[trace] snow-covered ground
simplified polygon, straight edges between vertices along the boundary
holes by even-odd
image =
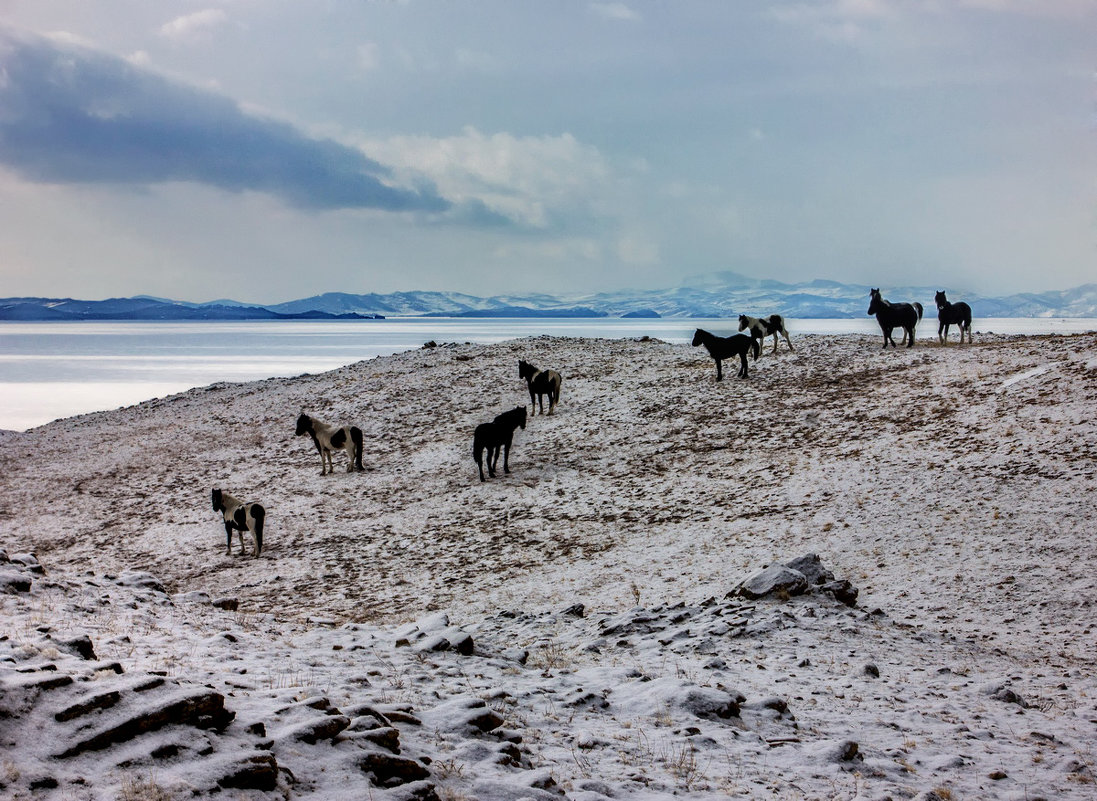
[[[15,798],[257,798],[378,799],[665,798],[1092,798],[1097,791],[1096,485],[1097,336],[979,337],[975,344],[881,351],[879,337],[804,335],[773,357],[770,343],[743,381],[728,364],[720,384],[704,350],[656,341],[531,338],[494,345],[447,345],[366,361],[324,374],[203,388],[129,408],[73,418],[0,439],[0,796]],[[519,357],[565,375],[558,413],[533,417],[515,437],[510,474],[480,482],[470,453],[474,426],[529,400],[516,372]],[[810,553],[860,592],[853,607],[820,590],[778,590],[755,600],[734,592],[748,575]],[[300,410],[330,422],[355,423],[366,433],[366,472],[323,476],[312,443],[292,434]],[[264,555],[225,555],[224,530],[208,499],[213,486],[268,507]]]

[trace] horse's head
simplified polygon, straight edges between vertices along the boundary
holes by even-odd
[[[882,301],[880,290],[875,288],[870,290],[870,304],[867,313],[868,315],[872,315],[876,313],[881,305]]]
[[[215,487],[212,491],[212,505],[213,511],[218,512],[222,511],[224,507],[223,504],[222,491]]]
[[[523,360],[519,360],[518,365],[519,378],[526,378],[527,376],[532,374],[531,365]]]
[[[307,414],[301,413],[297,420],[295,435],[299,436],[308,433],[312,433],[313,429],[313,423],[311,418]]]
[[[939,308],[948,304],[945,292],[943,291],[937,291],[935,294],[935,305]]]
[[[739,315],[739,331],[745,330],[750,324],[747,315]]]
[[[701,329],[697,328],[695,332],[692,342],[692,346],[697,346],[701,344],[704,340],[704,336],[705,332]]]

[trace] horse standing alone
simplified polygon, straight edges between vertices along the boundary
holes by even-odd
[[[532,407],[536,410],[540,401],[540,412],[544,415],[544,396],[549,395],[550,406],[548,414],[552,414],[559,399],[562,382],[562,378],[559,373],[553,370],[540,370],[531,364],[519,359],[519,376],[526,380],[530,396]]]
[[[310,436],[321,458],[322,468],[321,476],[334,471],[331,453],[335,450],[345,450],[348,455],[347,472],[364,470],[362,462],[363,438],[361,430],[354,426],[333,427],[302,412],[297,420],[295,435],[300,436],[306,434]]]
[[[525,429],[527,417],[526,406],[520,406],[496,416],[492,422],[478,425],[474,432],[473,455],[478,467],[481,482],[485,481],[483,466],[483,454],[486,449],[489,476],[495,477],[496,473],[495,469],[500,451],[504,453],[504,472],[509,474],[509,454],[515,429],[519,427]]]
[[[867,312],[870,316],[875,315],[883,333],[885,350],[890,340],[892,347],[896,347],[892,334],[895,327],[901,327],[904,331],[904,343],[908,347],[912,347],[914,343],[915,329],[923,314],[923,306],[919,303],[891,303],[883,298],[879,288],[870,289],[870,305]]]
[[[972,320],[972,312],[970,306],[965,302],[961,301],[954,304],[949,302],[944,291],[937,291],[935,295],[935,303],[938,309],[939,327],[938,334],[940,343],[947,343],[949,325],[956,324],[960,330],[960,343],[964,343],[964,334],[967,333],[968,343],[972,342],[970,329]]]
[[[741,361],[741,368],[736,375],[747,379],[748,373],[747,351],[753,347],[753,355],[756,360],[760,352],[760,345],[758,340],[746,334],[738,334],[728,337],[720,337],[698,328],[692,341],[693,346],[704,345],[709,354],[716,361],[717,375],[716,381],[722,380],[722,360],[738,356]]]

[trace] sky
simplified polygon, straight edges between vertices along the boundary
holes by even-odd
[[[931,285],[986,295],[1068,288],[1097,280],[1097,7],[1095,0],[859,0],[608,2],[477,0],[226,0],[0,0],[0,296],[103,298],[146,294],[196,302],[224,298],[270,304],[325,292],[461,291],[479,295],[671,288],[716,270],[790,282],[820,278],[879,286]]]

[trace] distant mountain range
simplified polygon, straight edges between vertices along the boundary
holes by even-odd
[[[333,320],[380,319],[389,316],[504,317],[695,317],[720,318],[778,313],[791,318],[848,318],[866,315],[869,287],[819,279],[798,284],[756,279],[724,271],[695,278],[676,288],[663,290],[626,290],[593,294],[558,296],[542,294],[482,297],[462,293],[417,291],[382,294],[329,293],[278,304],[263,305],[223,299],[200,304],[145,296],[94,301],[38,298],[0,298],[0,320],[291,320],[310,319]],[[1088,284],[1068,290],[1018,294],[994,298],[967,293],[949,298],[954,302],[963,300],[971,304],[975,317],[1097,317],[1097,284]],[[901,287],[885,289],[885,298],[894,301],[920,301],[926,308],[926,317],[935,317],[934,287]]]

